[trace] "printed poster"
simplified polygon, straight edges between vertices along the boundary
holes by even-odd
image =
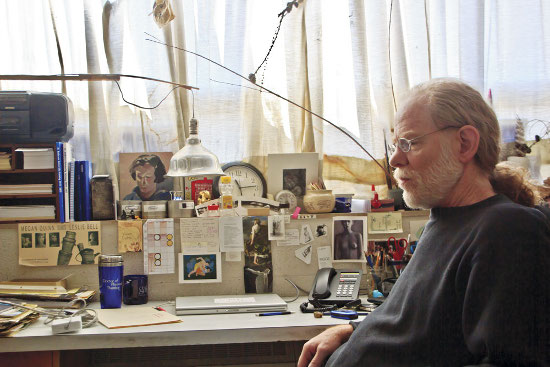
[[[97,258],[101,251],[101,228],[99,220],[90,222],[54,223],[27,223],[18,225],[18,230],[19,264],[27,266],[47,266],[70,265],[97,264]]]
[[[141,220],[127,220],[123,221],[117,221],[118,225],[118,252],[122,253],[127,252],[139,252],[143,251],[143,238],[142,231],[143,225]]]

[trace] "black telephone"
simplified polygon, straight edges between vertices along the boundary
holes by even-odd
[[[333,268],[322,268],[317,273],[311,290],[309,294],[309,301],[318,303],[342,306],[357,299],[362,275],[362,270],[337,270]]]

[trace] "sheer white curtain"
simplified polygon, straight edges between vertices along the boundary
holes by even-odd
[[[109,82],[0,82],[1,90],[26,89],[66,92],[75,104],[77,114],[75,144],[78,159],[92,158],[95,173],[115,173],[119,152],[158,151],[176,151],[183,143],[193,106],[203,144],[223,161],[248,160],[265,171],[267,153],[316,151],[324,155],[324,175],[331,185],[338,185],[338,191],[360,192],[371,183],[385,183],[383,174],[351,140],[321,120],[271,94],[254,90],[254,85],[226,70],[201,58],[148,41],[145,31],[164,42],[196,52],[221,64],[244,76],[256,71],[267,52],[279,20],[277,16],[286,6],[287,1],[171,0],[176,19],[160,30],[150,16],[153,0],[82,0],[18,1],[0,0],[0,39],[5,51],[0,59],[0,69],[2,74],[105,73],[137,74],[197,86],[193,104],[191,93],[178,89],[157,108],[149,110],[138,109],[124,102],[117,86]],[[395,111],[411,86],[430,78],[448,76],[460,78],[474,86],[485,96],[491,88],[495,109],[505,129],[517,114],[526,119],[546,119],[550,108],[548,55],[550,51],[547,22],[550,3],[536,0],[424,0],[340,1],[304,0],[285,17],[277,41],[265,66],[258,71],[257,80],[267,88],[323,116],[351,133],[378,159],[384,156],[384,134],[390,139]],[[124,78],[120,84],[125,99],[143,106],[154,107],[171,89],[170,85]],[[528,139],[539,131],[527,129]]]

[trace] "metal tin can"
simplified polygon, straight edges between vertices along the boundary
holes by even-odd
[[[99,281],[100,293],[100,300],[101,308],[120,308],[122,303],[123,271],[123,259],[121,255],[100,255],[98,262]]]
[[[155,201],[146,201],[142,202],[142,211],[143,217],[141,218],[148,219],[159,219],[167,217],[167,200],[157,200]]]

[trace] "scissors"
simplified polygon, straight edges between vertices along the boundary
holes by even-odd
[[[389,251],[392,251],[393,259],[397,261],[401,261],[405,252],[405,251],[409,244],[408,240],[404,238],[396,239],[396,238],[392,236],[388,238],[387,242]],[[397,266],[398,271],[401,267],[401,265],[397,265]]]

